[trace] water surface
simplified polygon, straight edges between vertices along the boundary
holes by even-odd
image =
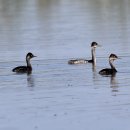
[[[129,65],[130,49],[130,36],[129,38],[130,30],[130,7],[129,9],[130,2],[127,0],[83,0],[31,0],[0,0],[0,81],[0,130],[41,130],[45,129],[48,130],[52,129],[59,130],[80,130],[78,129],[85,130],[116,130],[129,130],[130,126],[129,122],[130,118],[130,69]],[[96,49],[97,61],[97,66],[94,68],[91,64],[79,65],[68,65],[67,63],[70,58],[82,58],[91,59],[91,51],[90,44],[93,40],[97,42],[103,47]],[[32,60],[33,72],[31,75],[21,74],[16,74],[11,71],[13,67],[20,65],[25,65],[25,57],[27,52],[31,52],[38,56]],[[97,73],[103,68],[109,67],[108,58],[111,52],[122,58],[114,62],[118,72],[116,75],[103,77]]]

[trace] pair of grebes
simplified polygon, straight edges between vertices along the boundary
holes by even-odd
[[[78,59],[70,60],[69,59],[68,64],[84,64],[89,63],[96,64],[96,57],[95,52],[96,48],[100,46],[98,43],[94,42],[91,43],[91,47],[92,59],[90,60],[82,59]],[[32,54],[32,53],[29,52],[26,56],[26,60],[27,66],[19,66],[13,69],[12,71],[18,73],[31,73],[32,71],[32,67],[30,62],[30,58],[31,59],[35,57],[37,57]],[[114,65],[113,64],[114,60],[119,59],[118,56],[117,56],[114,54],[110,54],[109,59],[109,63],[111,67],[112,68],[108,68],[102,69],[103,70],[99,71],[99,74],[104,75],[112,75],[116,73],[117,71]]]

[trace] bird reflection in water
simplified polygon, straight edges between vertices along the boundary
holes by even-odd
[[[35,87],[34,78],[32,74],[27,74],[27,86],[32,88]]]
[[[93,78],[94,83],[97,84],[98,78],[97,72],[96,69],[96,64],[94,62],[92,65]]]
[[[92,63],[92,71],[95,72],[96,72],[96,63]]]
[[[112,88],[113,96],[117,96],[116,95],[118,91],[118,86],[119,88],[118,83],[116,79],[116,74],[114,74],[110,76],[110,87]]]

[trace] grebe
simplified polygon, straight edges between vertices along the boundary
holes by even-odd
[[[19,66],[13,69],[12,71],[18,73],[31,73],[32,71],[32,67],[30,61],[31,58],[35,57],[37,56],[35,56],[31,53],[29,52],[26,56],[26,60],[27,66]]]
[[[97,42],[92,42],[91,45],[91,49],[92,59],[91,60],[81,59],[70,60],[69,59],[68,64],[80,64],[91,63],[96,64],[96,60],[95,51],[96,47],[99,47],[100,45],[99,46]]]
[[[104,75],[114,75],[117,71],[114,65],[113,64],[114,60],[119,59],[115,54],[110,54],[109,59],[109,63],[111,67],[112,68],[101,69],[103,70],[99,71],[99,74]]]

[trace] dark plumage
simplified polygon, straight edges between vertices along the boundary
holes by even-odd
[[[31,73],[32,71],[32,67],[30,61],[31,58],[35,57],[37,56],[35,56],[31,53],[29,52],[26,56],[26,60],[27,66],[19,66],[13,69],[12,71],[18,73]]]
[[[109,57],[109,63],[111,67],[112,68],[101,69],[103,70],[99,71],[99,74],[104,75],[114,75],[117,71],[114,65],[113,64],[114,60],[119,59],[115,54],[111,54]]]
[[[92,47],[91,51],[92,55],[92,59],[90,60],[82,59],[78,59],[70,60],[69,59],[68,64],[80,64],[91,63],[95,63],[96,65],[96,61],[95,50],[96,47],[101,46],[97,44],[99,43],[93,42],[91,44],[91,49]]]
[[[112,75],[116,73],[118,71],[116,69],[106,68],[107,69],[102,69],[99,73],[99,74],[104,75]]]
[[[31,72],[32,71],[32,67],[28,66],[19,66],[15,68],[11,71],[19,73],[24,73]]]

